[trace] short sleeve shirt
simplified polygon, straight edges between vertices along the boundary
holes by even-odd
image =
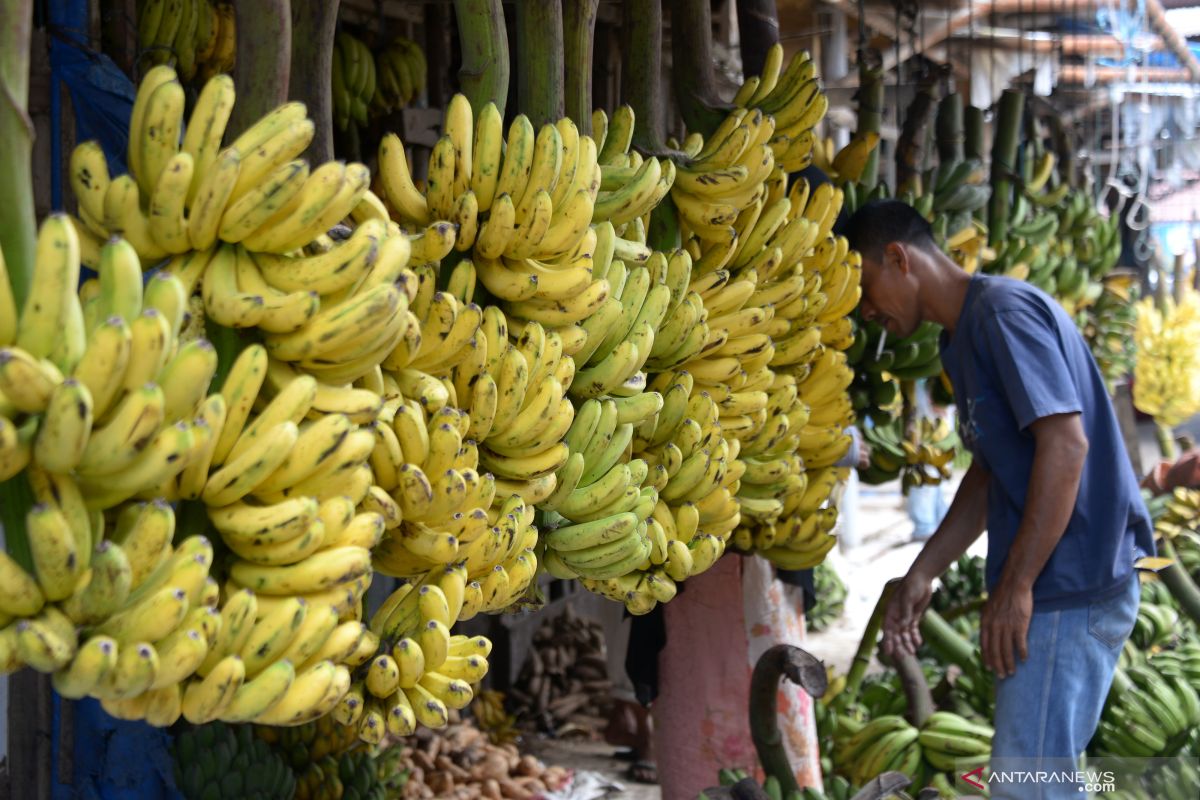
[[[977,275],[972,278],[954,335],[942,333],[941,356],[957,400],[961,439],[989,473],[987,583],[990,589],[997,582],[1023,516],[1035,451],[1035,439],[1028,427],[1039,418],[1078,412],[1089,444],[1075,506],[1065,533],[1033,586],[1034,604],[1037,611],[1078,606],[1118,593],[1127,583],[1136,557],[1154,553],[1153,530],[1102,375],[1073,321],[1054,300],[1029,284],[996,276]]]

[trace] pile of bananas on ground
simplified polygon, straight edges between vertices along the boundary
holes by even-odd
[[[365,43],[345,30],[336,33],[331,76],[331,88],[333,100],[333,119],[338,129],[345,131],[352,122],[360,126],[367,125],[371,105],[377,93],[378,72],[375,58]]]
[[[256,738],[251,725],[233,726],[214,723],[183,730],[174,740],[175,785],[186,800],[208,800],[212,798],[255,798],[259,800],[291,800],[299,787],[291,770],[284,761],[266,742]]]
[[[918,728],[899,714],[879,715],[864,723],[847,724],[844,735],[836,741],[833,756],[834,769],[856,787],[885,772],[894,771],[909,775],[915,787],[934,786],[946,796],[956,796],[949,790],[956,776],[977,766],[986,765],[990,757],[992,729],[984,723],[976,722],[949,711],[936,711]]]
[[[899,417],[890,423],[870,426],[862,432],[871,448],[870,465],[860,471],[860,477],[868,484],[878,484],[901,478],[904,492],[913,487],[934,486],[949,479],[958,444],[957,434],[945,418],[932,419],[923,417],[906,426],[904,419]]]
[[[233,6],[228,3],[213,4],[208,0],[144,0],[138,3],[138,46],[146,62],[152,65],[172,64],[183,79],[189,80],[198,75],[204,79],[233,70],[236,54],[236,20]]]
[[[1171,492],[1148,500],[1147,504],[1154,522],[1156,538],[1169,540],[1173,545],[1180,561],[1189,574],[1195,576],[1200,575],[1200,503],[1200,489],[1183,487],[1177,487]]]
[[[398,36],[376,54],[376,87],[371,106],[373,112],[386,114],[411,105],[423,95],[427,81],[427,62],[424,52],[417,43],[407,38]]]
[[[1194,752],[1194,733],[1200,721],[1200,699],[1193,684],[1197,676],[1196,650],[1192,647],[1186,654],[1156,655],[1142,664],[1118,668],[1091,749],[1095,754],[1144,758],[1173,756],[1182,752]]]
[[[1182,300],[1177,303],[1173,297],[1167,297],[1160,308],[1151,297],[1137,302],[1137,323],[1135,334],[1137,357],[1134,369],[1133,400],[1137,409],[1152,416],[1161,427],[1172,428],[1200,411],[1200,355],[1194,346],[1200,333],[1200,298],[1194,290],[1185,287]]]
[[[1130,635],[1130,644],[1136,649],[1144,653],[1159,650],[1175,639],[1181,627],[1181,620],[1173,599],[1166,587],[1161,581],[1151,581],[1142,584],[1141,601],[1133,630]]]

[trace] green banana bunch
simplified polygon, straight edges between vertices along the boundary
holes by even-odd
[[[377,81],[375,92],[371,100],[371,110],[378,114],[387,114],[411,105],[425,92],[427,78],[427,65],[424,52],[417,43],[399,35],[375,55]]]
[[[991,740],[993,732],[990,726],[972,721],[952,712],[938,711],[931,715],[921,728],[918,738],[926,760],[933,769],[957,775],[982,764],[987,764],[991,754]]]
[[[183,79],[190,80],[197,74],[198,67],[213,58],[217,52],[220,41],[220,12],[207,0],[147,0],[139,5],[137,37],[139,49],[151,64],[162,65],[173,62]],[[218,72],[229,71],[221,68]]]
[[[215,797],[292,798],[298,788],[293,773],[281,757],[264,741],[255,737],[251,726],[230,726],[218,722],[191,728],[176,737],[174,747],[175,785],[187,800]]]
[[[336,33],[331,76],[334,122],[340,130],[345,131],[351,122],[363,127],[367,124],[371,105],[378,89],[376,60],[365,43],[343,30]]]
[[[1093,747],[1098,755],[1146,758],[1176,755],[1185,745],[1200,716],[1200,698],[1183,671],[1169,660],[1151,661],[1118,669],[1101,717]]]
[[[1138,288],[1134,283],[1131,274],[1107,275],[1102,282],[1103,292],[1094,304],[1083,310],[1077,320],[1110,389],[1132,373],[1136,362],[1135,338]]]

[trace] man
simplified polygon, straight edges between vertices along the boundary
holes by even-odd
[[[997,675],[991,797],[1050,798],[1079,797],[1079,787],[1065,783],[998,787],[995,772],[1000,762],[1019,769],[1071,769],[1095,731],[1119,653],[1135,622],[1139,593],[1133,561],[1153,551],[1152,530],[1101,375],[1073,322],[1051,298],[1027,284],[1000,277],[966,274],[935,245],[929,224],[906,203],[879,200],[859,209],[845,229],[850,245],[863,254],[862,316],[881,324],[891,338],[906,338],[926,319],[942,326],[941,355],[958,403],[960,434],[974,457],[948,513],[900,583],[884,617],[884,651],[896,655],[914,652],[921,642],[918,623],[931,598],[931,581],[943,573],[987,527],[988,533],[987,581],[989,596],[982,615],[981,644],[983,664]]]

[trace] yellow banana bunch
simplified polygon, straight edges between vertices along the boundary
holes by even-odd
[[[774,123],[765,143],[771,148],[776,162],[789,173],[802,170],[811,163],[816,142],[813,130],[823,117],[828,107],[828,97],[821,89],[816,73],[816,66],[807,51],[798,51],[784,67],[782,45],[776,44],[769,49],[762,74],[748,78],[742,85],[733,100],[734,107],[759,111],[773,118]]]
[[[243,244],[249,251],[276,254],[291,253],[309,245],[346,217],[387,219],[382,204],[369,193],[369,174],[362,164],[330,163],[312,171],[298,156],[311,144],[314,129],[301,103],[286,103],[268,114],[223,149],[221,144],[234,102],[233,81],[226,75],[211,77],[201,92],[184,129],[184,91],[174,70],[166,65],[152,68],[140,84],[131,120],[127,175],[111,179],[101,150],[93,141],[79,145],[71,156],[70,180],[80,204],[80,217],[76,224],[86,265],[94,267],[100,244],[112,235],[121,235],[135,247],[146,269],[169,256],[211,250],[217,241]]]
[[[1163,307],[1159,308],[1152,297],[1144,299],[1137,304],[1137,320],[1134,338],[1138,357],[1134,369],[1133,397],[1136,408],[1150,415],[1161,425],[1169,428],[1179,424],[1200,411],[1200,365],[1194,344],[1200,329],[1200,299],[1193,289],[1185,289],[1184,298],[1178,303],[1168,296]]]

